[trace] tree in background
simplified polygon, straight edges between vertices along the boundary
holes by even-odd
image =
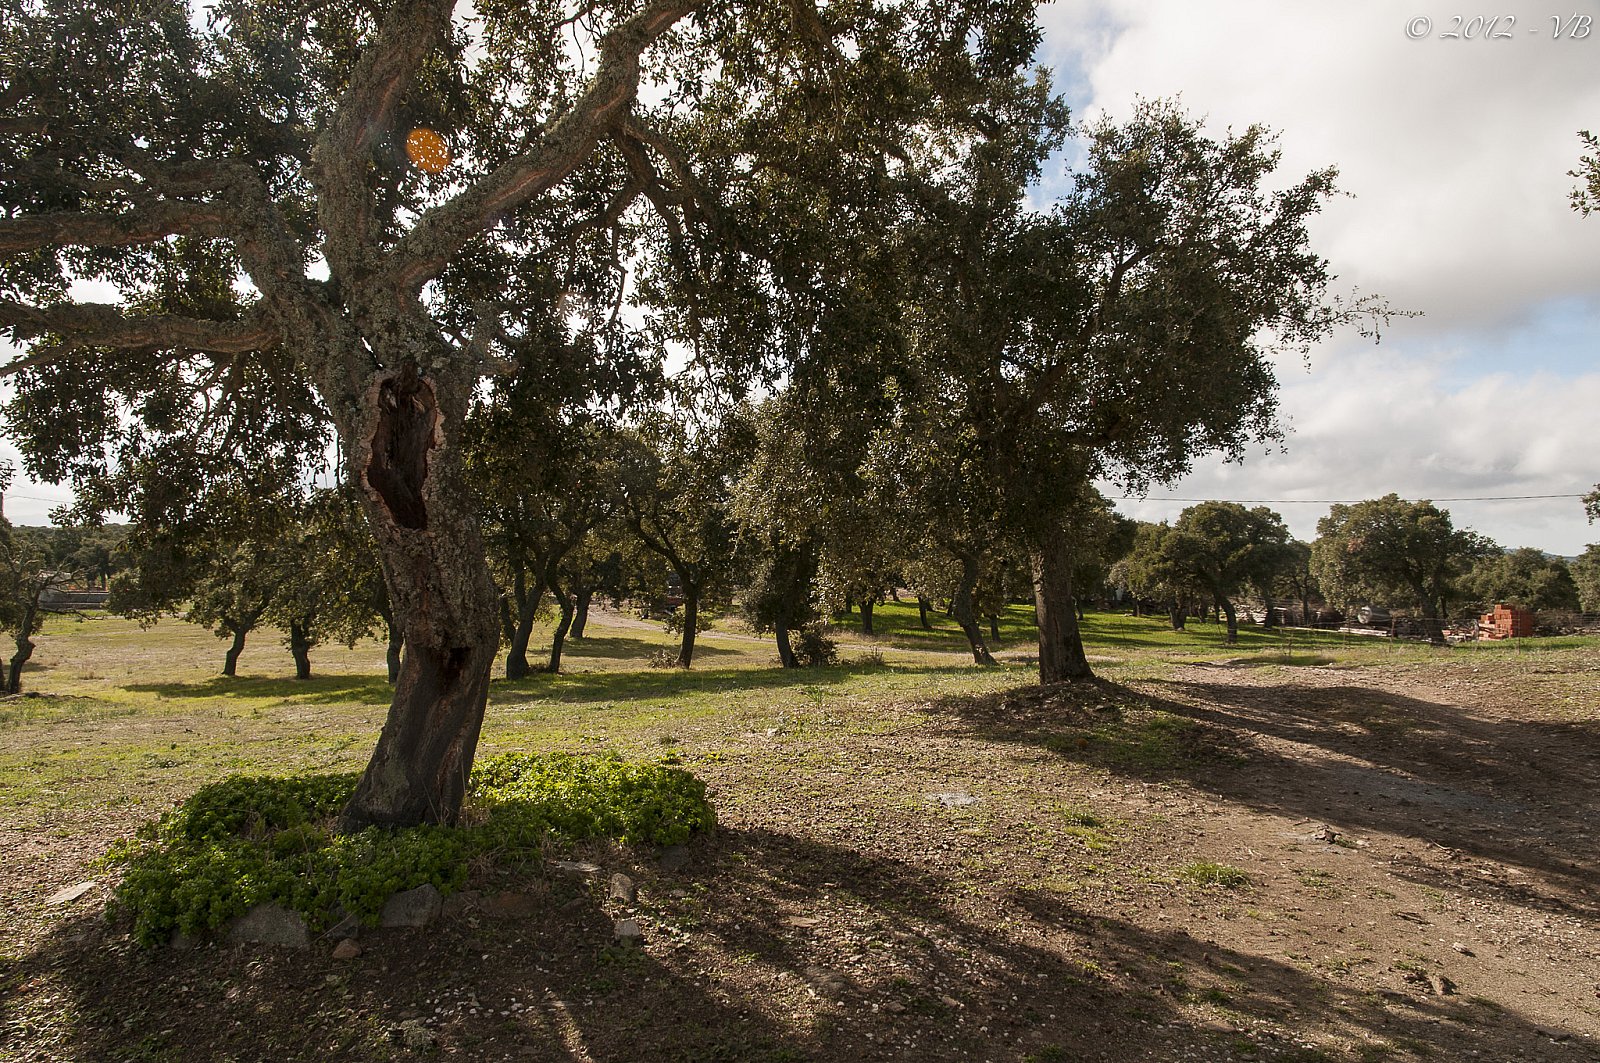
[[[314,491],[301,516],[305,526],[302,556],[306,558],[303,578],[322,589],[322,600],[317,611],[319,629],[325,638],[352,647],[362,639],[380,637],[386,642],[386,669],[388,682],[395,683],[399,678],[404,636],[391,605],[378,555],[358,501],[344,487]]]
[[[1600,612],[1600,544],[1590,544],[1581,555],[1570,564],[1570,572],[1577,589],[1581,608],[1585,612]]]
[[[1578,184],[1570,193],[1571,206],[1584,217],[1600,209],[1600,136],[1586,130],[1578,133],[1581,142],[1590,152],[1580,157],[1578,167],[1567,174],[1578,179]],[[1596,491],[1595,499],[1600,501],[1600,490]]]
[[[1264,507],[1247,508],[1231,502],[1206,502],[1186,508],[1161,542],[1160,551],[1179,582],[1201,588],[1208,599],[1225,613],[1228,644],[1237,642],[1237,614],[1234,600],[1247,585],[1268,585],[1287,560],[1288,531],[1279,515]]]
[[[704,7],[691,0],[645,0],[530,7],[423,0],[262,8],[252,0],[218,0],[201,23],[185,3],[159,0],[132,19],[121,3],[49,0],[9,12],[0,62],[9,72],[0,142],[0,325],[29,351],[5,368],[18,392],[9,426],[34,477],[73,482],[84,509],[114,509],[121,498],[96,484],[114,476],[125,436],[194,434],[215,457],[246,463],[273,452],[304,470],[324,452],[329,421],[374,536],[407,648],[388,719],[341,827],[456,821],[475,752],[500,628],[493,587],[462,466],[463,423],[485,373],[521,370],[504,356],[530,322],[515,298],[519,276],[559,267],[565,246],[586,240],[606,248],[615,272],[639,264],[638,299],[661,301],[681,289],[685,346],[710,371],[718,320],[801,284],[819,261],[815,242],[785,238],[798,225],[850,241],[850,187],[880,186],[891,154],[922,168],[985,119],[984,78],[1028,65],[1039,38],[1033,4],[862,3],[819,10],[807,1]],[[555,322],[606,327],[605,364],[623,390],[635,351],[617,305],[583,304],[586,286],[575,283]],[[123,289],[116,305],[73,299],[74,279],[102,280]]]
[[[1284,562],[1277,571],[1275,581],[1271,584],[1277,592],[1276,596],[1292,598],[1299,603],[1301,612],[1300,623],[1311,627],[1316,617],[1311,602],[1322,597],[1321,589],[1312,570],[1312,549],[1310,544],[1291,539],[1284,548]]]
[[[263,622],[286,578],[304,578],[282,556],[303,502],[296,487],[255,478],[247,473],[205,475],[197,465],[179,466],[180,451],[164,451],[158,458],[127,467],[124,474],[137,485],[128,494],[132,526],[123,547],[127,566],[112,582],[106,608],[148,626],[188,604],[184,618],[230,641],[222,674],[234,677],[248,636]]]
[[[1168,615],[1172,630],[1183,630],[1193,605],[1204,598],[1205,590],[1188,570],[1177,564],[1165,544],[1174,532],[1168,523],[1138,522],[1130,552],[1117,565],[1118,575],[1135,597],[1158,602]]]
[[[21,672],[36,648],[33,637],[39,630],[46,615],[45,598],[52,591],[65,586],[76,578],[77,572],[59,548],[69,544],[47,534],[35,534],[35,529],[14,529],[0,511],[0,629],[12,635],[15,648],[4,676],[4,692],[9,695],[21,693]],[[8,462],[0,463],[0,496],[8,488],[15,468]]]
[[[623,523],[644,548],[661,559],[675,575],[683,599],[678,667],[688,668],[692,665],[701,604],[724,587],[731,575],[738,540],[730,495],[740,462],[738,429],[734,424],[708,425],[695,430],[660,416],[647,421],[636,434],[620,438],[616,459],[621,490],[619,511]]]
[[[1127,122],[1103,121],[1084,130],[1085,163],[1074,172],[1072,191],[1048,213],[1027,210],[1024,190],[1055,142],[1057,115],[1041,97],[1033,97],[1033,136],[1007,132],[974,148],[971,161],[944,190],[935,221],[923,231],[910,331],[919,385],[906,400],[930,411],[998,499],[995,525],[1023,539],[1032,563],[1040,637],[1040,680],[1052,683],[1091,675],[1073,610],[1073,557],[1064,508],[1098,476],[1135,488],[1181,476],[1197,456],[1214,451],[1238,459],[1249,442],[1277,438],[1275,380],[1268,358],[1285,350],[1304,351],[1341,323],[1383,317],[1384,307],[1371,299],[1348,306],[1329,296],[1327,262],[1309,248],[1308,221],[1334,193],[1334,171],[1317,170],[1281,192],[1272,137],[1259,126],[1212,140],[1195,120],[1170,103],[1141,103]],[[1029,98],[1018,92],[1012,104],[1025,112]]]
[[[1492,549],[1492,544],[1472,531],[1454,529],[1449,513],[1426,501],[1410,502],[1391,495],[1350,505],[1336,505],[1318,523],[1318,538],[1313,545],[1312,568],[1327,597],[1346,604],[1359,603],[1416,607],[1433,642],[1443,643],[1442,619],[1462,577]]]
[[[1513,550],[1493,552],[1478,558],[1459,585],[1464,599],[1482,609],[1505,604],[1536,611],[1577,611],[1580,605],[1578,588],[1565,561],[1533,548],[1521,548]]]

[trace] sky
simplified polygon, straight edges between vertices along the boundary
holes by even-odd
[[[1581,149],[1578,129],[1600,130],[1600,0],[1567,0],[1561,5],[1498,4],[1497,39],[1434,0],[1232,0],[1222,5],[1188,0],[1063,0],[1040,8],[1047,35],[1040,53],[1080,120],[1126,116],[1138,97],[1178,97],[1217,132],[1261,122],[1278,132],[1286,180],[1332,163],[1348,196],[1333,201],[1312,227],[1315,246],[1332,262],[1336,290],[1374,292],[1422,316],[1394,322],[1377,346],[1353,332],[1334,336],[1313,351],[1309,368],[1296,355],[1277,364],[1287,441],[1282,450],[1255,448],[1240,465],[1201,459],[1190,476],[1143,499],[1118,500],[1121,511],[1143,519],[1173,519],[1191,499],[1268,500],[1300,538],[1311,539],[1329,500],[1357,500],[1387,494],[1438,500],[1456,519],[1508,547],[1531,546],[1572,556],[1600,537],[1575,497],[1488,502],[1446,501],[1470,496],[1581,495],[1600,480],[1600,215],[1580,218],[1567,201]],[[19,480],[5,498],[6,514],[16,523],[42,523],[67,490]],[[1065,187],[1065,162],[1049,174],[1038,194],[1044,200]],[[1559,40],[1551,18],[1562,11]]]
[[[1571,556],[1600,538],[1576,497],[1489,502],[1441,501],[1466,497],[1582,494],[1600,480],[1600,215],[1580,218],[1567,201],[1582,148],[1577,130],[1600,130],[1600,1],[1571,0],[1559,5],[1497,4],[1496,39],[1470,23],[1471,9],[1423,0],[1231,0],[1223,5],[1185,0],[1065,0],[1040,9],[1046,32],[1041,55],[1079,120],[1127,116],[1137,98],[1177,97],[1215,132],[1261,123],[1278,132],[1286,176],[1337,165],[1346,197],[1332,202],[1312,228],[1314,246],[1332,262],[1336,290],[1374,292],[1422,316],[1393,322],[1376,345],[1354,333],[1336,335],[1313,350],[1309,370],[1297,355],[1277,362],[1281,407],[1290,434],[1282,451],[1257,447],[1240,465],[1201,459],[1188,477],[1143,499],[1118,500],[1120,511],[1145,520],[1174,519],[1188,502],[1161,499],[1356,500],[1387,494],[1434,499],[1455,519],[1508,547],[1531,546]],[[1274,504],[1297,536],[1310,541],[1327,504]],[[1060,170],[1047,176],[1040,198],[1061,187]],[[1554,11],[1562,11],[1562,38],[1555,38]]]

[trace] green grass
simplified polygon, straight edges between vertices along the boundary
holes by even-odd
[[[362,768],[384,719],[391,691],[384,679],[384,646],[375,642],[317,647],[312,654],[314,679],[295,681],[289,654],[275,631],[253,633],[234,679],[219,676],[225,643],[205,631],[172,619],[146,629],[120,617],[51,617],[23,681],[29,696],[0,701],[0,812],[21,827],[46,825],[96,809],[159,809],[228,774],[350,771]],[[932,633],[920,630],[914,601],[879,606],[875,638],[859,636],[859,616],[842,618],[835,631],[845,661],[879,653],[883,662],[787,671],[777,668],[773,644],[727,619],[699,639],[695,669],[650,669],[645,657],[676,640],[660,626],[597,612],[586,639],[568,641],[564,673],[492,682],[482,744],[484,755],[513,750],[592,751],[608,747],[631,756],[657,755],[669,743],[689,758],[717,755],[749,733],[774,733],[774,743],[797,742],[809,727],[846,727],[864,735],[898,725],[882,706],[990,693],[1034,682],[1035,635],[1030,605],[1011,605],[1002,616],[997,668],[976,667],[954,622],[935,614]],[[1443,662],[1469,669],[1486,653],[1530,661],[1578,659],[1600,645],[1600,638],[1541,640],[1538,652],[1506,643],[1455,651],[1326,633],[1243,629],[1238,646],[1225,646],[1222,626],[1198,621],[1177,633],[1162,618],[1090,613],[1082,629],[1096,672],[1113,681],[1162,678],[1185,662],[1226,658],[1277,666],[1326,661],[1355,665]],[[1058,751],[1115,770],[1149,774],[1181,770],[1195,757],[1194,725],[1183,717],[1127,706],[1112,717],[1048,740]],[[1089,833],[1106,828],[1067,823]]]
[[[1181,880],[1198,886],[1219,886],[1227,888],[1236,888],[1249,885],[1251,880],[1247,873],[1236,867],[1207,860],[1197,860],[1183,865],[1176,870],[1176,875]]]

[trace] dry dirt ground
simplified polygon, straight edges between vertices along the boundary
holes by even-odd
[[[684,761],[711,784],[722,827],[675,855],[601,847],[572,854],[601,866],[599,874],[535,866],[477,883],[433,929],[369,933],[359,958],[337,962],[324,942],[303,953],[256,947],[140,951],[102,914],[105,874],[91,860],[134,819],[63,823],[48,832],[3,826],[6,955],[0,965],[0,1058],[8,1060],[317,1060],[840,1061],[1600,1060],[1600,663],[1573,657],[1552,671],[1477,665],[1468,659],[1371,667],[1186,667],[1161,680],[794,711],[779,728],[724,734],[714,748],[684,747]],[[89,877],[103,885],[72,905],[45,907],[47,892]],[[631,913],[645,929],[642,948],[613,945],[613,920]],[[640,884],[633,906],[608,900],[608,876],[621,870]]]

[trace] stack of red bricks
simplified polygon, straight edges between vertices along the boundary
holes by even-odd
[[[1491,613],[1482,614],[1479,621],[1479,638],[1497,639],[1533,637],[1534,632],[1535,619],[1533,611],[1498,604]]]

